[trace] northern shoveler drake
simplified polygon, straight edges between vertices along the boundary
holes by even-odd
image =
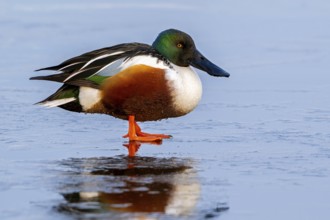
[[[182,116],[192,111],[197,105],[201,98],[202,92],[202,87],[200,79],[190,65],[204,71],[213,76],[222,77],[229,77],[228,73],[208,60],[196,49],[193,39],[187,34],[181,31],[173,29],[169,29],[160,33],[151,46],[146,44],[138,43],[131,43],[121,44],[92,51],[67,60],[58,65],[36,70],[52,70],[58,72],[52,75],[32,77],[33,80],[47,80],[64,83],[53,95],[38,103],[47,107],[58,107],[74,112],[97,113],[106,114],[129,121],[128,134],[123,136],[131,141],[158,141],[172,136],[161,134],[150,134],[142,132],[136,121],[151,121]]]

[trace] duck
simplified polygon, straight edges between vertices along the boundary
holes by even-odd
[[[215,77],[229,77],[230,74],[210,61],[198,51],[191,36],[184,32],[176,29],[169,29],[161,32],[156,38],[152,45],[141,43],[124,43],[91,51],[69,59],[57,65],[39,69],[35,71],[55,71],[55,74],[31,77],[30,80],[46,80],[61,83],[61,87],[54,93],[37,104],[50,108],[56,107],[75,112],[104,114],[128,121],[128,133],[123,136],[131,141],[151,142],[171,138],[171,135],[161,134],[144,133],[137,122],[154,121],[183,116],[195,109],[201,99],[202,93],[202,84],[198,75],[192,67],[199,69]]]

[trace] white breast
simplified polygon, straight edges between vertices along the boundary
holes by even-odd
[[[172,64],[173,68],[167,70],[165,75],[171,89],[172,94],[174,101],[174,107],[177,111],[183,113],[181,114],[186,114],[193,110],[196,107],[200,100],[202,95],[202,85],[199,77],[193,69],[189,67],[183,67],[177,66]]]

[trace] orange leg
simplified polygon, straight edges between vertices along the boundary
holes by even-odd
[[[149,142],[160,141],[165,138],[169,138],[171,137],[170,135],[158,134],[151,134],[142,132],[141,129],[135,120],[135,116],[134,115],[130,115],[128,118],[129,122],[129,127],[128,134],[127,134],[122,137],[126,138],[128,137],[130,141],[140,141]]]

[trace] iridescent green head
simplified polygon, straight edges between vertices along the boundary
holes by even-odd
[[[208,73],[214,76],[220,76],[229,77],[229,74],[211,62],[207,59],[196,49],[195,44],[192,38],[187,34],[181,31],[174,29],[169,29],[160,33],[152,45],[155,49],[172,63],[179,66],[186,67],[191,65]]]
[[[160,33],[152,45],[153,47],[170,61],[175,64],[179,66],[189,66],[189,62],[188,61],[189,59],[193,54],[196,49],[193,39],[187,34],[181,31],[173,29],[169,29],[164,31]]]

